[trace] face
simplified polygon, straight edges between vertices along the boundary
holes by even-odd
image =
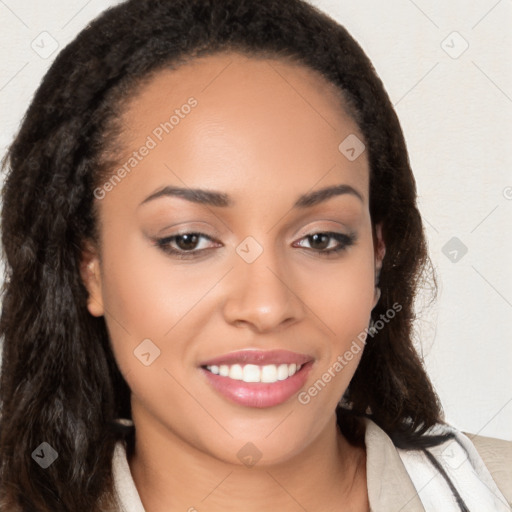
[[[89,292],[88,311],[95,316],[104,315],[115,358],[131,390],[134,425],[164,440],[173,440],[226,461],[240,464],[239,449],[250,440],[262,454],[260,464],[287,460],[315,441],[325,430],[360,360],[362,350],[350,350],[368,325],[370,313],[375,304],[375,272],[382,258],[382,242],[373,238],[369,207],[369,170],[366,152],[350,159],[338,147],[349,136],[364,139],[354,121],[345,112],[334,87],[312,71],[294,64],[228,53],[197,59],[175,70],[161,71],[137,93],[123,111],[122,150],[113,177],[94,192],[100,218],[101,253],[91,244],[83,257],[83,277]],[[331,194],[316,194],[329,187],[336,187]]]

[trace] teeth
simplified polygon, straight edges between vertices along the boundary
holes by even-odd
[[[277,377],[277,369],[275,365],[266,365],[261,368],[261,372],[260,379],[261,382],[270,383],[276,382],[278,380]]]
[[[253,382],[273,383],[279,381],[285,380],[293,375],[301,369],[302,365],[297,365],[293,363],[291,364],[270,365],[260,366],[252,364],[247,364],[242,367],[240,364],[228,365],[222,365],[218,366],[214,365],[206,367],[211,373],[236,380],[240,380],[248,383]]]
[[[242,366],[238,364],[235,364],[230,367],[229,374],[229,378],[236,380],[243,380],[243,373]]]
[[[243,373],[242,380],[245,382],[260,382],[260,368],[256,365],[248,364],[243,367]],[[231,376],[232,374],[230,371],[230,378],[236,378]]]
[[[288,365],[284,364],[281,364],[277,369],[277,379],[280,380],[285,380],[289,375],[289,370]]]

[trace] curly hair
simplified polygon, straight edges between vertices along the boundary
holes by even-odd
[[[368,57],[343,26],[303,0],[131,0],[105,11],[61,51],[42,81],[2,165],[5,181],[2,193],[2,242],[5,265],[0,332],[4,342],[0,386],[0,510],[19,511],[101,511],[113,506],[111,462],[115,444],[121,438],[133,443],[133,428],[116,424],[116,418],[131,418],[130,391],[114,360],[104,319],[91,316],[87,309],[87,292],[80,276],[80,263],[85,240],[98,240],[98,219],[92,191],[113,171],[113,156],[121,128],[116,123],[126,102],[134,97],[138,87],[161,69],[177,66],[196,57],[229,50],[249,55],[291,60],[313,70],[336,86],[365,139],[370,169],[370,211],[373,228],[380,222],[387,251],[380,274],[381,299],[371,314],[375,320],[397,303],[403,308],[389,324],[369,339],[355,374],[337,410],[339,427],[349,439],[357,438],[357,417],[369,416],[401,446],[416,447],[424,445],[428,428],[442,420],[441,406],[413,344],[414,299],[420,285],[427,277],[435,283],[428,255],[422,222],[416,203],[416,187],[399,121],[387,94]],[[58,451],[59,460],[43,471],[30,456],[43,441]]]

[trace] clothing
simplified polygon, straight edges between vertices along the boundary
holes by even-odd
[[[430,430],[428,434],[442,434],[452,432],[456,437],[428,450],[434,460],[433,463],[423,451],[397,449],[387,434],[371,420],[365,418],[365,441],[367,456],[367,486],[371,512],[459,512],[464,509],[473,512],[512,512],[512,442],[477,436],[469,437],[451,426],[437,425]],[[120,440],[116,445],[113,460],[114,483],[120,512],[145,512],[130,472],[124,443]],[[464,503],[458,504],[450,486],[442,475],[443,470]]]

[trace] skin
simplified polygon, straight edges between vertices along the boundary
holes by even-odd
[[[104,315],[116,360],[131,390],[133,419],[136,429],[135,455],[128,462],[146,512],[198,510],[291,511],[368,510],[364,447],[350,445],[337,428],[334,411],[360,361],[361,351],[305,406],[294,396],[279,406],[255,409],[230,402],[211,387],[198,367],[199,362],[240,349],[285,349],[311,355],[315,360],[303,390],[307,390],[348,348],[369,323],[370,313],[376,302],[375,276],[385,252],[379,225],[374,239],[369,211],[369,170],[366,152],[350,162],[337,148],[350,133],[364,140],[355,122],[346,113],[334,86],[312,71],[292,63],[227,53],[197,59],[175,70],[159,71],[123,108],[120,165],[147,140],[148,135],[193,95],[198,104],[125,178],[97,202],[101,223],[101,251],[91,242],[83,253],[82,276],[89,293],[88,310],[94,317]],[[164,197],[139,205],[149,195],[167,185],[215,190],[228,194],[236,204],[230,207],[206,206],[177,197]],[[179,231],[206,233],[193,249],[211,248],[194,259],[179,260],[152,243],[153,238],[175,235]],[[311,208],[291,209],[300,194],[337,184],[351,185],[363,198],[350,194],[337,195]],[[313,249],[338,246],[335,238],[316,246],[306,235],[328,231],[356,235],[357,240],[339,253],[325,257]],[[148,337],[160,350],[160,355],[147,367],[133,354],[137,346]],[[250,265],[235,250],[250,235],[264,250]],[[236,454],[249,441],[263,454],[256,465],[247,468]]]

